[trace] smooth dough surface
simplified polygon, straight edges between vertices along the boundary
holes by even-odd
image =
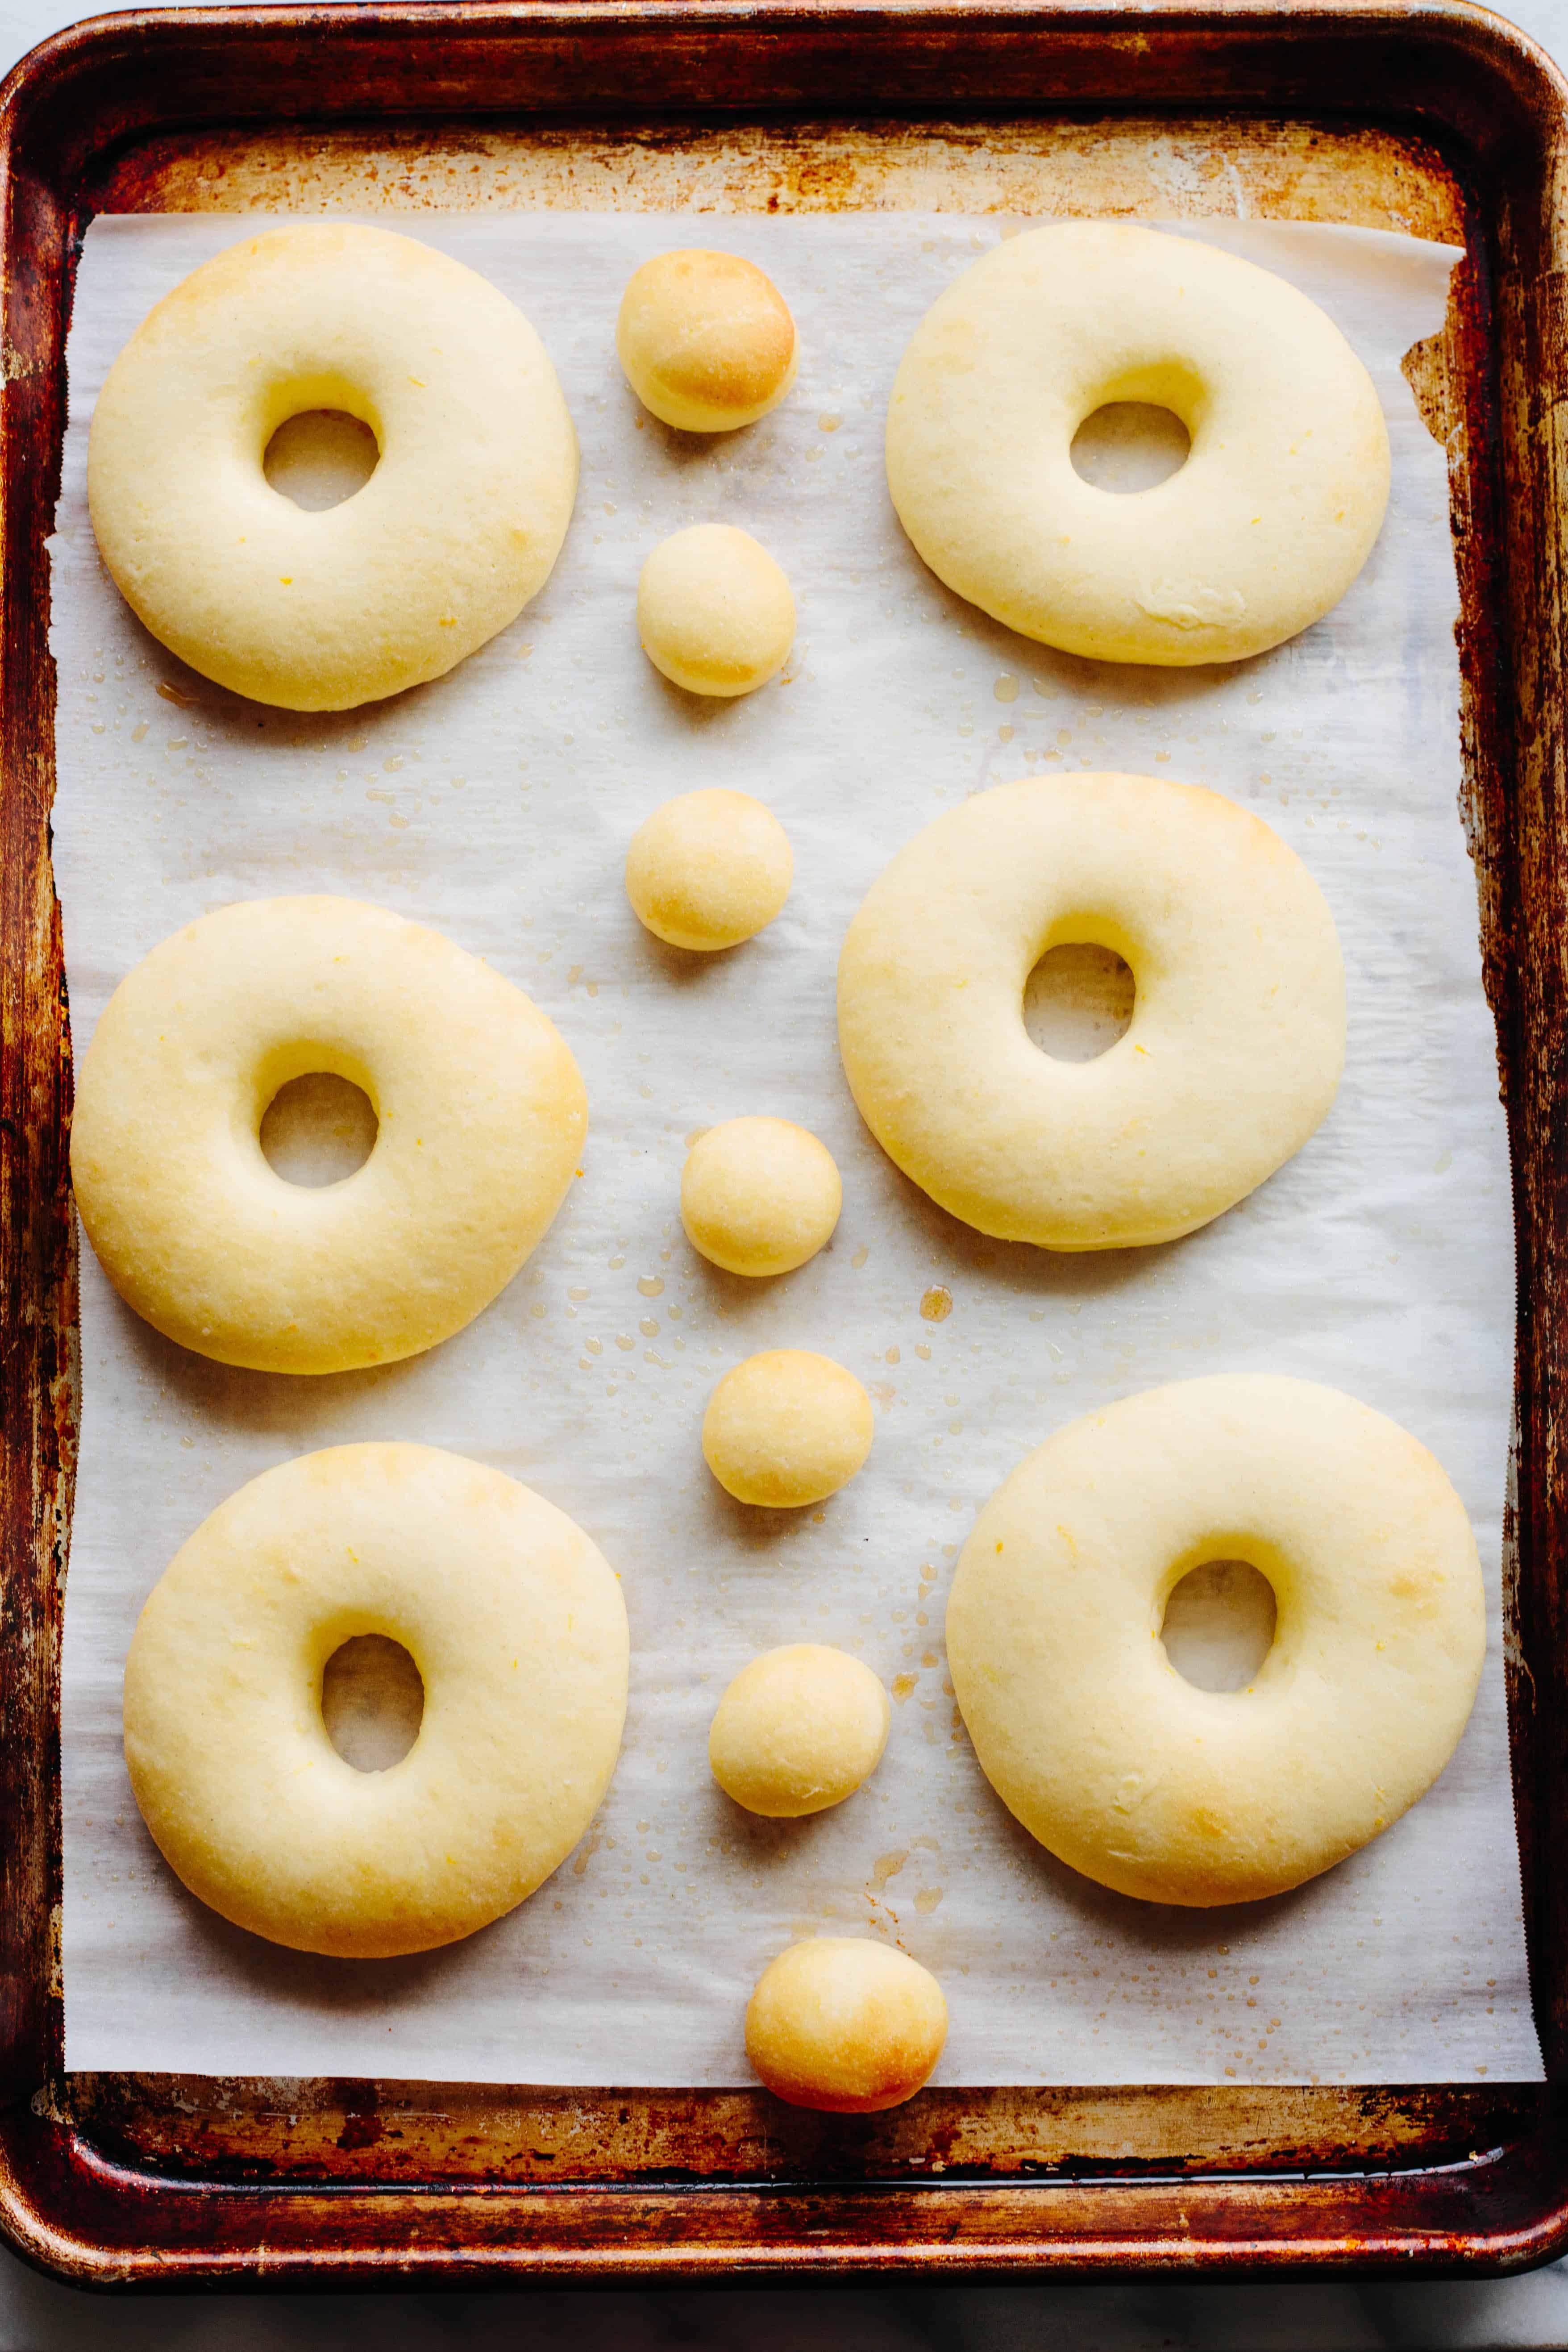
[[[784,829],[769,809],[748,794],[728,788],[703,788],[667,800],[644,821],[629,845],[625,873],[628,899],[640,922],[664,942],[689,950],[712,952],[740,944],[765,928],[784,908],[793,880],[793,853]]]
[[[110,368],[90,425],[88,483],[93,530],[114,582],[152,635],[201,675],[259,702],[301,710],[346,709],[442,675],[507,625],[545,583],[563,541],[577,487],[576,439],[552,364],[533,328],[497,289],[468,268],[412,238],[363,225],[315,224],[270,231],[238,243],[193,272],[150,313]],[[381,457],[356,495],[323,511],[304,512],[266,481],[262,460],[272,434],[289,417],[316,408],[346,412],[374,431]]]
[[[793,644],[796,614],[789,583],[780,567],[753,537],[732,525],[701,524],[678,531],[657,547],[643,564],[637,596],[637,624],[643,648],[661,673],[688,692],[731,699],[758,688],[781,669]]]
[[[883,1685],[868,1666],[844,1651],[825,1644],[799,1643],[776,1647],[752,1659],[728,1685],[711,1723],[708,1755],[714,1778],[726,1794],[749,1811],[767,1818],[798,1818],[825,1810],[849,1797],[875,1769],[885,1747],[890,1724],[890,1703]]]
[[[948,587],[1024,635],[1082,656],[1173,666],[1237,660],[1289,639],[1332,608],[1363,568],[1382,526],[1391,481],[1388,438],[1377,393],[1365,369],[1326,313],[1282,278],[1216,248],[1130,224],[1061,223],[1003,241],[949,286],[915,331],[896,377],[887,427],[886,461],[892,501],[916,550]],[[1142,402],[1173,411],[1191,436],[1187,461],[1163,484],[1121,496],[1082,480],[1069,456],[1077,429],[1101,406]]]
[[[889,1156],[940,1205],[987,1234],[1070,1251],[1162,1243],[1194,1230],[1235,1204],[1303,1145],[1333,1104],[1346,1042],[1343,969],[1332,919],[1318,887],[1294,851],[1258,817],[1208,791],[1147,777],[1088,773],[997,785],[942,814],[898,854],[869,891],[848,929],[838,971],[838,1043],[860,1114]],[[1129,1030],[1095,1060],[1068,1064],[1040,1052],[1024,1026],[1024,992],[1033,967],[1054,946],[1087,943],[1110,948],[1131,968],[1137,993]]]
[[[866,1938],[813,1937],[793,1945],[771,1963],[755,1988],[746,2013],[746,2053],[766,2087],[794,2105],[836,2113],[872,2113],[901,2104],[921,2088],[941,2056],[947,2032],[947,2010],[941,1988],[933,1975],[902,1952]]]
[[[629,1635],[617,1579],[584,1532],[545,1498],[486,1465],[415,1444],[371,1444],[333,1448],[293,1459],[248,1482],[205,1520],[173,1559],[144,1606],[126,1660],[124,1746],[135,1799],[154,1841],[184,1885],[229,1921],[293,1949],[343,1956],[385,1956],[429,1949],[468,1935],[521,1902],[559,1865],[583,1835],[607,1789],[618,1751],[626,1704]],[[425,1709],[414,1747],[390,1769],[360,1772],[337,1755],[321,1718],[322,1672],[342,1643],[368,1633],[396,1642],[410,1654],[425,1685]]]
[[[870,1401],[859,1381],[831,1359],[805,1350],[773,1350],[753,1355],[724,1375],[711,1393],[701,1430],[707,1465],[724,1489],[742,1504],[794,1509],[822,1500],[840,1489],[863,1465],[873,1440],[874,1420]]]
[[[821,1140],[795,1123],[774,1118],[752,1116],[730,1119],[706,1131],[691,1148],[683,1172],[680,1200],[683,1226],[693,1245],[712,1263],[731,1273],[752,1277],[773,1276],[799,1268],[823,1247],[835,1231],[842,1203],[842,1184],[836,1163]]]
[[[71,1171],[83,1225],[107,1275],[126,1302],[166,1337],[217,1361],[265,1370],[318,1374],[390,1361],[419,1352],[463,1328],[508,1284],[547,1230],[572,1181],[586,1128],[585,1091],[574,1057],[552,1024],[518,989],[477,957],[396,914],[347,898],[314,897],[240,902],[199,919],[157,947],[115,990],[78,1069]],[[352,1176],[315,1190],[284,1181],[262,1156],[258,1130],[272,1097],[289,1081],[323,1071],[363,1088],[379,1121],[371,1155]]]
[[[643,404],[663,422],[682,430],[710,433],[732,430],[756,421],[782,401],[795,380],[799,361],[794,317],[777,289],[759,268],[739,256],[693,247],[665,253],[640,265],[627,283],[617,320],[616,348],[628,381]]]
[[[1471,1711],[1486,1652],[1486,1607],[1475,1539],[1458,1496],[1432,1454],[1399,1425],[1341,1391],[1279,1376],[1220,1375],[1150,1391],[1068,1425],[1026,1458],[985,1506],[962,1553],[946,1614],[947,1647],[957,1699],[982,1768],[1003,1801],[1037,1839],[1074,1869],[1130,1896],[1194,1906],[1257,1899],[1299,1885],[1365,1844],[1418,1799],[1448,1762]],[[1188,1684],[1170,1664],[1159,1634],[1169,1593],[1192,1568],[1219,1558],[1248,1560],[1273,1586],[1278,1610],[1274,1644],[1248,1689],[1212,1694]]]

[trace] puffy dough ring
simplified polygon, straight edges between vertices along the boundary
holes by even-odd
[[[1308,298],[1272,273],[1210,247],[1132,226],[1079,223],[1048,226],[1000,244],[952,284],[916,330],[895,381],[887,429],[887,467],[893,503],[916,550],[948,587],[1024,635],[1083,656],[1171,666],[1237,660],[1289,639],[1333,607],[1362,569],[1382,527],[1391,477],[1386,429],[1373,381],[1332,321]],[[1173,410],[1191,436],[1188,459],[1168,480],[1138,495],[1114,495],[1079,478],[1069,456],[1077,428],[1101,405],[1144,402]]]
[[[575,436],[551,363],[532,327],[499,290],[471,270],[413,239],[365,226],[312,225],[266,233],[228,249],[188,276],[144,320],[110,369],[91,420],[88,478],[91,520],[104,560],[121,592],[153,635],[202,676],[262,702],[301,710],[347,709],[443,675],[510,623],[549,577],[570,519],[578,472]],[[356,495],[323,512],[303,512],[267,483],[261,462],[273,432],[290,416],[317,407],[345,411],[373,429],[381,453],[375,471]]]
[[[1067,1426],[1028,1457],[987,1503],[959,1559],[945,1629],[956,1696],[983,1769],[1004,1801],[1037,1839],[1076,1870],[1122,1893],[1159,1902],[1209,1906],[1277,1895],[1331,1867],[1373,1838],[1423,1794],[1453,1754],[1475,1699],[1486,1646],[1485,1603],[1476,1545],[1462,1504],[1435,1458],[1400,1426],[1343,1393],[1294,1379],[1239,1375],[1194,1380],[1142,1394]],[[1278,1606],[1275,1644],[1248,1690],[1216,1694],[1195,1689],[1172,1669],[1159,1638],[1166,1599],[1185,1572],[1219,1557],[1244,1557],[1268,1578]]]
[[[196,921],[153,950],[115,991],[79,1069],[71,1170],[84,1227],[110,1281],[132,1307],[169,1339],[218,1361],[272,1370],[322,1373],[391,1361],[430,1347],[463,1327],[506,1286],[547,1229],[568,1188],[586,1128],[585,1094],[574,1059],[551,1022],[501,975],[437,934],[374,906],[323,897],[241,902]],[[379,1120],[374,1150],[353,1176],[315,1191],[289,1184],[272,1171],[259,1148],[259,1125],[274,1095],[291,1079],[324,1071],[362,1087]]]
[[[414,1444],[374,1444],[330,1449],[289,1461],[249,1482],[203,1522],[166,1570],[142,1610],[127,1661],[124,1698],[125,1752],[135,1798],[152,1835],[178,1876],[203,1901],[240,1927],[296,1949],[346,1956],[384,1956],[432,1948],[470,1934],[522,1901],[558,1866],[588,1827],[615,1769],[626,1705],[629,1635],[617,1579],[582,1528],[533,1491],[478,1463]],[[413,1748],[386,1771],[358,1772],[335,1752],[321,1717],[325,1664],[346,1640],[374,1632],[407,1649],[425,1685],[425,1711]]]
[[[985,1234],[1066,1251],[1157,1243],[1186,1234],[1235,1204],[1301,1146],[1330,1109],[1342,1068],[1345,1034],[1344,976],[1332,917],[1296,853],[1257,817],[1205,790],[1139,776],[1091,774],[995,786],[940,817],[896,856],[863,900],[845,940],[838,978],[839,1041],[848,1081],[865,1121],[893,1160],[942,1206]],[[1131,1027],[1097,1060],[1069,1065],[1038,1051],[1024,1027],[1024,990],[1034,965],[1054,945],[1106,945],[1131,967],[1137,992]]]

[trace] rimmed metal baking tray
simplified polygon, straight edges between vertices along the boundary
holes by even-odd
[[[1462,0],[1415,5],[844,5],[844,0],[575,0],[386,5],[143,11],[91,20],[34,51],[0,92],[0,2225],[22,2253],[68,2279],[95,2284],[1007,2274],[1161,2268],[1254,2274],[1504,2270],[1568,2246],[1568,1880],[1552,1850],[1568,1819],[1568,1581],[1563,1556],[1568,1436],[1568,89],[1522,34]],[[67,1167],[71,1057],[49,847],[54,707],[47,552],[65,420],[64,345],[80,236],[95,212],[584,206],[714,210],[941,209],[1130,216],[1235,213],[1394,227],[1465,245],[1447,325],[1406,362],[1424,415],[1447,446],[1460,592],[1466,794],[1512,1144],[1519,1257],[1517,1501],[1506,1531],[1509,1701],[1529,1953],[1547,2084],[936,2091],[879,2118],[812,2117],[753,2094],[64,2074],[60,1970],[59,1638],[76,1437],[74,1235]]]

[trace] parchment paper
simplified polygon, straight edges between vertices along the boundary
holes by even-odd
[[[307,719],[240,703],[184,671],[139,630],[100,569],[84,506],[86,428],[105,366],[156,297],[251,225],[237,217],[100,220],[88,233],[69,343],[71,404],[53,580],[59,703],[56,856],[78,1046],[123,972],[179,923],[238,897],[332,888],[402,908],[486,956],[550,1011],[583,1064],[593,1109],[584,1177],[530,1265],[489,1312],[434,1354],[390,1370],[311,1381],[223,1370],[163,1343],[122,1308],[82,1249],[82,1449],[66,1615],[64,1970],[68,2065],[658,2084],[744,2083],[742,2010],[759,1969],[794,1935],[851,1931],[892,1937],[938,1972],[952,2010],[943,2083],[1534,2077],[1498,1643],[1498,1567],[1511,1370],[1512,1267],[1507,1157],[1462,824],[1445,455],[1421,425],[1397,362],[1441,320],[1451,249],[1354,231],[1208,223],[1203,232],[1295,279],[1336,317],[1376,375],[1394,443],[1394,502],[1370,566],[1334,614],[1277,654],[1231,668],[1168,673],[1095,667],[1017,640],[942,591],[900,537],[882,486],[880,420],[903,342],[942,286],[1010,226],[993,218],[671,218],[548,215],[417,220],[416,229],[500,284],[543,332],[583,437],[582,490],[564,556],[533,607],[443,683],[347,716]],[[1440,1784],[1367,1851],[1288,1898],[1225,1912],[1181,1913],[1121,1900],[1060,1869],[1013,1824],[982,1779],[953,1709],[941,1634],[951,1564],[980,1503],[1029,1447],[1084,1409],[1183,1375],[1255,1367],[1337,1382],[1406,1424],[1437,1453],[1473,1515],[1490,1585],[1493,1643],[1476,1716]],[[631,1715],[613,1791],[580,1851],[526,1906],[448,1952],[374,1966],[300,1958],[230,1929],[183,1893],[140,1828],[120,1755],[121,1664],[141,1602],[185,1534],[243,1480],[300,1450],[369,1436],[421,1438],[499,1464],[579,1517],[623,1574],[635,1647]],[[1298,1158],[1236,1212],[1176,1246],[1071,1259],[984,1241],[941,1215],[895,1173],[859,1127],[836,1057],[832,983],[838,940],[862,892],[895,849],[957,797],[1015,775],[1110,767],[1184,777],[1252,805],[1300,850],[1332,904],[1351,979],[1349,1064],[1338,1107]],[[798,389],[754,430],[710,443],[673,437],[638,411],[614,362],[612,320],[629,269],[669,243],[720,241],[766,267],[795,306],[805,345]],[[760,1823],[731,1808],[708,1776],[705,1730],[724,1683],[755,1650],[797,1637],[843,1643],[874,1665],[897,1702],[887,1759],[852,1802],[801,1824]],[[801,634],[784,677],[745,701],[702,705],[663,685],[637,647],[632,601],[642,558],[671,529],[709,517],[754,529],[795,583]],[[700,1464],[699,1418],[721,1370],[772,1344],[823,1349],[868,1382],[879,1416],[868,1470],[822,1510],[770,1517],[729,1504]],[[660,950],[629,915],[620,869],[635,824],[668,793],[708,782],[758,793],[791,831],[798,876],[785,914],[754,943],[705,961]],[[677,1221],[679,1174],[691,1131],[752,1109],[788,1115],[823,1136],[845,1174],[846,1211],[832,1248],[784,1281],[747,1286],[695,1258]]]

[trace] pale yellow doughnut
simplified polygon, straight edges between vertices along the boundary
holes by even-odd
[[[754,422],[781,402],[795,381],[798,363],[797,336],[790,310],[768,278],[753,263],[728,253],[695,248],[667,252],[639,266],[626,286],[616,323],[616,349],[628,381],[646,407],[671,427],[710,433],[732,430]]]
[[[500,1292],[543,1235],[571,1183],[587,1124],[584,1089],[574,1059],[551,1022],[515,987],[478,958],[397,914],[349,899],[322,897],[241,902],[198,919],[155,949],[115,990],[78,1069],[70,1166],[84,1227],[105,1271],[126,1302],[170,1339],[226,1364],[314,1374],[391,1361],[424,1350],[462,1328]],[[264,1113],[282,1085],[321,1071],[362,1087],[379,1120],[371,1155],[352,1176],[316,1190],[286,1182],[266,1161],[258,1139]]]
[[[734,1274],[756,1277],[777,1276],[801,1266],[830,1240],[842,1206],[842,1185],[836,1164],[824,1145],[807,1130],[787,1120],[764,1117],[735,1118],[706,1131],[691,1148],[683,1173],[680,1200],[682,1223],[691,1243],[708,1260]]]
[[[1173,666],[1237,660],[1288,639],[1331,610],[1356,578],[1378,537],[1389,494],[1389,441],[1376,392],[1364,367],[1324,311],[1283,279],[1226,252],[1132,225],[1060,223],[1002,242],[950,285],[915,331],[895,380],[885,450],[891,499],[916,550],[948,587],[1024,635],[1083,656]],[[1130,401],[1173,410],[1191,436],[1186,463],[1161,485],[1121,496],[1079,478],[1069,456],[1077,428],[1101,406]]]
[[[708,1465],[725,1490],[743,1504],[795,1509],[824,1499],[842,1487],[864,1465],[874,1435],[874,1419],[868,1393],[852,1374],[829,1359],[805,1350],[774,1350],[753,1355],[723,1376],[711,1394],[702,1425],[702,1446]]]
[[[1211,1906],[1274,1895],[1332,1866],[1396,1820],[1437,1778],[1458,1742],[1475,1697],[1486,1649],[1485,1603],[1477,1549],[1463,1506],[1434,1456],[1395,1423],[1340,1391],[1279,1376],[1217,1375],[1145,1392],[1069,1424],[1026,1458],[984,1507],[961,1557],[947,1612],[947,1647],[957,1699],[985,1776],[1025,1828],[1072,1868],[1124,1894],[1169,1904]],[[1160,1635],[1167,1598],[1188,1570],[1217,1557],[1247,1559],[1269,1581],[1279,1605],[1274,1645],[1249,1689],[1215,1694],[1194,1687],[1170,1666]]]
[[[900,1951],[865,1938],[815,1937],[792,1945],[769,1965],[753,1991],[746,2014],[746,2053],[767,2088],[793,2105],[832,2113],[872,2113],[904,2103],[923,2086],[939,2060],[947,2033],[947,2010],[940,1985],[931,1973]]]
[[[793,877],[793,852],[782,824],[763,804],[742,792],[705,787],[662,803],[638,828],[628,849],[625,882],[632,908],[646,928],[668,944],[705,953],[728,949],[753,936],[774,919],[786,901]]]
[[[1209,792],[1149,777],[1092,774],[1015,782],[979,794],[940,816],[897,856],[865,898],[846,938],[838,975],[839,1043],[848,1082],[867,1124],[893,1160],[939,1204],[984,1233],[1068,1252],[1163,1242],[1190,1232],[1230,1208],[1301,1147],[1330,1110],[1342,1069],[1345,1036],[1344,973],[1331,915],[1296,853],[1258,817]],[[1138,992],[1130,1029],[1099,1058],[1074,1065],[1037,1050],[1024,1026],[1024,993],[1032,968],[1055,945],[1107,946],[1130,965]]]
[[[124,1748],[136,1802],[158,1847],[186,1887],[231,1922],[291,1948],[343,1956],[383,1956],[429,1949],[468,1935],[521,1902],[559,1865],[584,1832],[612,1778],[626,1708],[627,1622],[617,1580],[583,1529],[535,1492],[478,1463],[414,1444],[343,1445],[289,1461],[250,1481],[203,1521],[165,1570],[142,1610],[126,1662]],[[390,1769],[361,1773],[337,1755],[322,1721],[322,1672],[343,1642],[370,1632],[401,1643],[425,1684],[424,1715],[412,1749]]]
[[[643,647],[660,672],[685,690],[710,697],[732,698],[752,692],[781,669],[793,642],[796,615],[789,582],[776,562],[752,537],[733,526],[706,523],[682,530],[665,541],[647,557],[639,578],[637,621]]]
[[[87,477],[92,521],[104,561],[121,591],[152,635],[201,675],[261,702],[303,710],[347,709],[441,676],[507,625],[543,584],[560,551],[576,492],[577,444],[552,367],[532,327],[495,287],[459,263],[409,237],[368,226],[311,224],[252,236],[195,270],[146,318],[110,369],[92,417]],[[290,416],[314,408],[347,412],[375,433],[380,463],[357,494],[325,511],[304,512],[267,483],[262,460],[272,434]]]
[[[777,1647],[752,1659],[727,1687],[710,1727],[709,1758],[713,1776],[725,1793],[748,1811],[771,1819],[800,1818],[839,1803],[859,1788],[879,1762],[891,1722],[887,1690],[868,1667],[842,1650],[823,1644],[799,1643]]]

